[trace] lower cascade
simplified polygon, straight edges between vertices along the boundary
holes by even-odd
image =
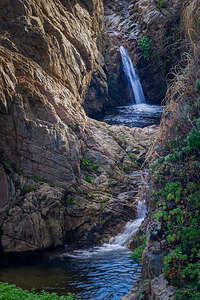
[[[128,52],[125,47],[121,46],[120,45],[121,58],[122,56],[123,69],[127,80],[128,86],[132,95],[135,99],[135,103],[138,104],[146,103],[143,91],[142,86],[140,82],[139,76],[137,74],[130,57],[129,56]]]
[[[123,249],[127,250],[127,243],[133,234],[137,231],[140,226],[146,215],[146,207],[145,202],[141,201],[137,201],[137,219],[128,222],[125,227],[123,232],[118,234],[117,236],[111,238],[109,242],[110,243],[105,243],[101,246],[99,247],[95,247],[90,250],[83,251],[81,250],[77,250],[72,253],[74,254],[63,254],[65,255],[76,258],[76,257],[81,258],[90,257],[97,254],[102,253],[105,251],[110,251],[114,250]]]
[[[0,274],[0,281],[15,282],[16,285],[27,289],[31,289],[34,281],[34,286],[37,291],[43,289],[49,292],[55,292],[61,295],[71,292],[81,297],[81,300],[120,300],[130,289],[141,276],[141,268],[130,256],[130,251],[127,246],[127,244],[133,233],[137,231],[146,214],[146,207],[144,202],[138,201],[137,206],[137,219],[128,222],[124,228],[123,232],[112,238],[106,243],[101,246],[86,250],[77,250],[70,252],[67,251],[63,253],[57,253],[49,257],[41,257],[34,262],[34,260],[28,264],[21,265],[16,269],[16,265],[2,266]]]

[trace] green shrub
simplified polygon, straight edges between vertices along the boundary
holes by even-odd
[[[152,40],[151,42],[150,38],[145,35],[143,37],[139,38],[137,42],[138,44],[139,49],[143,52],[143,55],[146,60],[149,60],[151,52]]]
[[[200,188],[199,184],[200,164],[200,117],[193,119],[192,128],[182,139],[180,137],[173,140],[168,140],[168,144],[164,151],[163,157],[161,157],[154,162],[150,168],[155,188],[151,200],[156,209],[151,218],[162,224],[161,229],[161,237],[167,241],[168,249],[173,250],[164,258],[165,276],[170,283],[178,287],[178,290],[175,297],[176,300],[189,299],[195,300],[200,299],[200,220]]]
[[[131,258],[132,258],[138,262],[139,263],[141,263],[142,259],[142,254],[146,246],[146,238],[144,234],[141,238],[141,241],[138,241],[142,243],[142,244],[133,250],[130,254]]]
[[[156,6],[158,9],[167,8],[167,2],[164,0],[163,0],[159,1],[159,2]]]
[[[22,290],[21,288],[16,288],[16,286],[14,285],[9,285],[6,283],[0,283],[0,300],[73,300],[77,299],[74,294],[69,293],[67,296],[59,296],[55,293],[47,293],[44,291],[41,292],[41,294],[35,293],[30,292],[26,290]]]
[[[93,182],[93,178],[89,176],[85,176],[85,181],[89,183],[92,183]]]
[[[98,165],[87,158],[86,157],[82,157],[81,162],[81,168],[89,171],[98,171]]]
[[[29,192],[38,190],[39,187],[38,186],[34,186],[26,185],[28,186],[24,186],[23,189],[24,192]]]

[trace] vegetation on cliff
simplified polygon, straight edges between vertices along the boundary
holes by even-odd
[[[157,144],[154,148],[158,157],[151,165],[152,195],[150,201],[151,210],[150,217],[150,224],[153,224],[153,232],[147,228],[147,238],[157,241],[164,245],[165,250],[167,253],[164,258],[164,273],[166,278],[170,284],[177,287],[177,291],[175,295],[175,299],[200,299],[200,188],[199,182],[200,166],[200,79],[199,60],[197,31],[199,31],[197,24],[199,9],[199,1],[192,1],[186,9],[184,15],[184,23],[194,51],[191,56],[187,55],[187,63],[185,68],[175,76],[173,83],[168,89],[166,97],[167,107],[164,114],[161,125],[161,134]]]
[[[162,294],[160,299],[176,299],[195,300],[200,299],[200,183],[199,175],[200,173],[200,73],[199,32],[200,0],[194,0],[192,1],[185,1],[185,8],[183,11],[182,25],[190,43],[191,47],[191,51],[183,57],[183,65],[182,69],[174,72],[174,79],[168,88],[166,96],[166,108],[162,118],[160,135],[149,153],[151,160],[150,170],[151,190],[147,198],[149,203],[150,210],[148,223],[146,232],[147,246],[143,254],[143,267],[144,279],[153,279],[159,276],[163,272],[166,279],[170,285],[176,287],[176,291],[173,289],[171,294]],[[156,280],[150,280],[146,291],[141,289],[141,299],[149,299],[150,294],[156,299],[153,281]],[[142,246],[134,250],[133,256],[142,255],[139,250]],[[160,265],[152,259],[153,255],[155,260],[160,260]],[[165,285],[165,293],[168,287]],[[161,292],[163,287],[159,287]],[[154,158],[152,161],[152,154]]]
[[[23,290],[20,288],[16,288],[16,286],[14,285],[9,285],[6,283],[0,283],[0,300],[28,300],[26,299],[33,300],[73,300],[77,299],[74,294],[69,293],[67,296],[59,296],[55,293],[47,293],[43,291],[39,294],[34,292],[30,292],[25,290]]]

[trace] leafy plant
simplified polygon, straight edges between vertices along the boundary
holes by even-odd
[[[85,181],[89,183],[92,183],[93,182],[93,178],[89,176],[85,176]]]
[[[141,245],[135,248],[130,254],[131,258],[132,258],[138,262],[139,263],[141,263],[142,259],[142,254],[146,246],[146,238],[144,234],[141,238]]]
[[[23,191],[25,192],[29,192],[38,190],[38,188],[40,187],[36,186],[27,185],[23,187]]]
[[[138,39],[137,44],[138,42],[138,47],[143,53],[144,58],[147,60],[149,60],[151,52],[151,50],[152,42],[150,38],[145,35],[144,36]]]
[[[85,169],[89,171],[97,171],[98,169],[98,165],[92,161],[85,157],[82,157],[81,162],[81,168]]]
[[[161,0],[161,2],[160,0],[156,6],[158,9],[167,8],[167,2],[165,0]]]
[[[29,178],[35,181],[36,182],[41,182],[48,183],[50,182],[46,179],[42,177],[38,177],[34,175],[33,175]]]
[[[25,290],[20,289],[22,288],[16,288],[16,286],[14,285],[9,285],[6,283],[1,283],[0,281],[0,300],[77,300],[81,298],[76,298],[75,294],[69,293],[65,296],[59,296],[55,293],[47,293],[44,291],[43,290],[40,294],[32,292]]]
[[[165,154],[154,162],[150,168],[155,189],[152,195],[151,199],[155,206],[156,210],[152,215],[152,219],[162,224],[161,228],[162,238],[166,240],[168,244],[168,248],[173,250],[164,258],[165,272],[165,276],[171,283],[179,288],[175,297],[176,300],[185,299],[199,299],[200,281],[200,200],[200,190],[199,181],[200,163],[199,159],[200,155],[200,120],[198,116],[193,122],[192,127],[184,137],[183,139],[177,138],[168,141]]]

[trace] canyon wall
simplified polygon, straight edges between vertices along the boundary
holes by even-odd
[[[110,235],[118,232],[119,228],[136,214],[135,201],[135,192],[128,196],[122,192],[137,190],[139,181],[129,174],[138,169],[137,158],[141,161],[155,136],[156,128],[139,129],[110,126],[88,118],[83,108],[85,97],[91,109],[100,88],[105,102],[108,91],[106,80],[104,54],[110,42],[104,30],[104,14],[102,1],[98,0],[89,1],[17,0],[3,0],[0,4],[0,126],[0,207],[1,251],[6,252],[18,252],[41,249],[67,244],[78,243],[83,246],[109,239]],[[103,109],[100,102],[94,105],[96,111]],[[98,84],[91,93],[93,82]]]
[[[110,1],[104,0],[105,12],[105,24],[109,35],[113,40],[115,45],[123,45],[128,48],[129,53],[139,73],[147,101],[151,103],[159,104],[163,100],[165,96],[167,86],[166,81],[174,76],[168,74],[176,64],[180,61],[182,54],[186,49],[186,45],[183,41],[183,33],[180,21],[180,14],[183,1],[179,0],[162,1],[140,0],[114,0]],[[140,47],[138,47],[138,40],[140,43]],[[147,36],[147,40],[143,39]]]
[[[180,17],[185,35],[185,42],[191,46],[188,53],[183,56],[183,66],[176,69],[175,78],[168,87],[166,97],[166,107],[163,114],[159,133],[156,141],[147,155],[146,161],[150,168],[146,186],[140,196],[148,202],[149,214],[145,223],[138,233],[144,235],[146,242],[143,246],[142,261],[143,275],[141,280],[123,300],[152,299],[158,300],[187,299],[200,299],[198,278],[199,270],[199,259],[197,254],[199,250],[199,209],[200,189],[198,176],[200,169],[200,108],[199,99],[200,89],[199,80],[200,76],[199,67],[199,47],[200,43],[198,22],[200,14],[200,0],[184,1]],[[133,250],[139,247],[133,238],[132,245]]]

